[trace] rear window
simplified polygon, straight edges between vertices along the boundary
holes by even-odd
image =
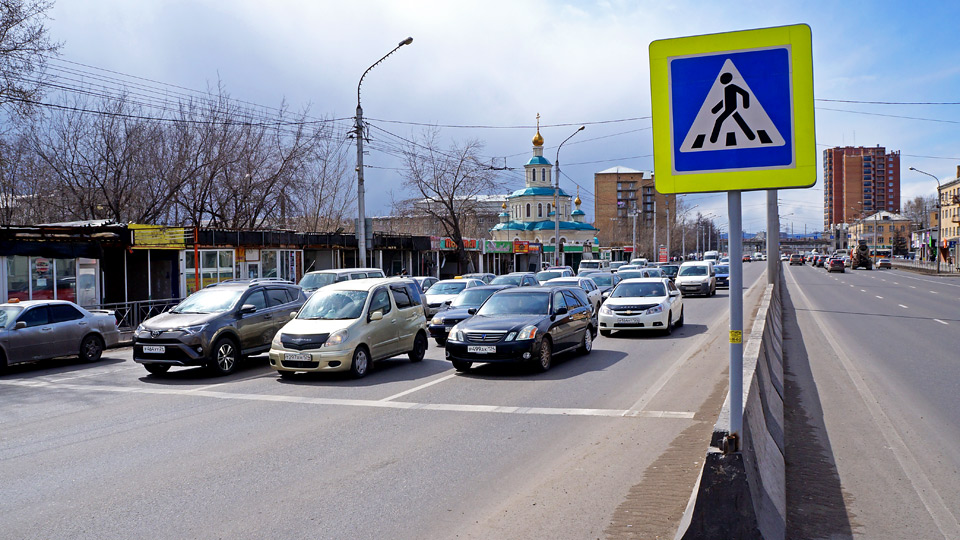
[[[50,311],[49,315],[51,323],[57,323],[80,319],[84,316],[82,313],[72,306],[64,304],[54,304],[49,306]]]

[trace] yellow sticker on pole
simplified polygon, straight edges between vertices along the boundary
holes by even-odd
[[[729,331],[729,343],[734,344],[742,344],[742,331]]]

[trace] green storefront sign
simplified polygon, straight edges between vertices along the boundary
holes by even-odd
[[[484,240],[484,253],[513,253],[513,242],[509,241],[496,241]]]

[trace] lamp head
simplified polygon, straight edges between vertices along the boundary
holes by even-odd
[[[400,42],[398,46],[402,46],[411,44],[413,42],[413,38],[411,37],[409,37]]]
[[[585,126],[583,125],[579,127],[577,131],[581,131],[585,129]]]

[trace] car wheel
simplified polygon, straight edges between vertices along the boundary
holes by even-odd
[[[143,364],[144,368],[152,375],[162,375],[168,372],[170,366],[166,364],[155,364],[149,363],[147,364]]]
[[[541,342],[539,353],[539,362],[537,365],[538,370],[542,372],[548,371],[552,364],[552,343],[548,337],[544,337]]]
[[[423,360],[427,347],[427,340],[425,335],[420,331],[415,338],[413,350],[408,353],[408,357],[411,362],[419,362]]]
[[[295,373],[294,371],[278,371],[279,375],[282,379],[291,379],[294,377]]]
[[[592,327],[588,326],[585,330],[583,339],[581,345],[578,349],[578,352],[584,355],[588,354],[592,351],[593,343],[593,332]]]
[[[207,366],[217,375],[223,376],[232,373],[236,368],[240,355],[237,345],[231,338],[223,337],[216,341],[213,348],[213,357]]]
[[[0,349],[0,374],[1,374],[7,371],[8,365],[7,361],[6,356],[2,349]]]
[[[104,347],[102,339],[98,336],[90,333],[89,335],[85,336],[81,342],[78,355],[81,361],[86,362],[97,362],[101,357]]]
[[[605,330],[601,329],[600,331],[600,335],[606,337],[610,337],[612,332],[610,331],[612,330]]]
[[[436,340],[435,341],[438,346],[442,347],[444,346],[446,342],[446,338],[438,337],[434,339]]]
[[[354,378],[362,378],[368,373],[370,366],[370,359],[369,354],[365,347],[361,346],[355,350],[352,360],[350,371]]]
[[[453,359],[452,364],[455,370],[459,372],[466,372],[470,370],[472,366],[472,362],[468,361],[454,360]]]
[[[663,333],[668,336],[672,334],[673,326],[673,322],[672,313],[668,313],[668,318],[666,322],[666,326],[664,328]]]
[[[681,307],[681,310],[680,315],[675,324],[675,328],[679,328],[683,326],[684,322],[684,314],[683,307]]]

